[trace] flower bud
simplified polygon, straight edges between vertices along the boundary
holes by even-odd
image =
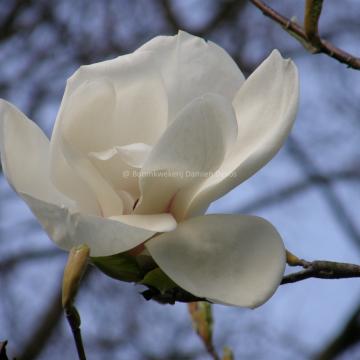
[[[87,245],[81,245],[71,249],[66,266],[64,272],[62,288],[62,305],[65,309],[71,306],[73,302],[82,277],[84,273],[87,266],[90,250]]]

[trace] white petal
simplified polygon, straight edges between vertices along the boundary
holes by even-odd
[[[0,144],[1,160],[4,172],[9,182],[18,193],[25,193],[48,202],[58,204],[62,204],[73,207],[74,203],[56,190],[50,180],[49,173],[49,140],[38,126],[12,105],[4,100],[0,99]]]
[[[136,53],[147,53],[150,59],[154,61],[164,80],[169,99],[169,121],[173,121],[180,110],[194,99],[210,92],[221,95],[232,101],[235,94],[245,79],[238,67],[229,55],[222,48],[210,41],[207,42],[200,38],[189,34],[180,30],[177,36],[160,36],[153,39],[137,50]]]
[[[154,144],[165,129],[167,121],[167,97],[162,78],[153,68],[152,63],[140,54],[131,54],[126,56],[119,57],[113,60],[81,67],[68,81],[55,129],[54,137],[58,136],[59,128],[69,140],[85,152],[103,151],[115,146],[121,146],[136,143]]]
[[[153,231],[158,232],[166,232],[171,231],[175,229],[177,225],[176,221],[171,214],[163,213],[164,214],[141,215],[125,215],[113,217],[109,218],[111,219],[119,221],[124,224],[130,225],[135,227]]]
[[[140,170],[151,150],[151,146],[144,144],[138,143],[122,146],[117,146],[101,152],[93,152],[89,154],[93,164],[106,180],[110,183],[117,193],[125,191],[131,195],[135,200],[140,197],[139,180],[139,176]]]
[[[152,147],[146,144],[140,143],[136,143],[123,146],[116,146],[110,149],[100,152],[91,152],[89,155],[99,160],[105,161],[109,160],[114,157],[119,156],[123,159],[123,161],[129,165],[129,166],[137,168],[141,168],[143,165],[152,148]]]
[[[123,214],[128,214],[132,213],[135,205],[138,198],[134,198],[130,192],[123,190],[121,190],[117,192],[118,196],[121,198],[123,205]]]
[[[74,171],[73,161],[64,154],[64,138],[78,154],[86,158],[90,152],[100,152],[116,146],[121,146],[136,143],[153,144],[164,131],[167,121],[167,99],[161,76],[154,71],[152,65],[145,62],[144,56],[137,54],[121,57],[110,61],[82,67],[68,80],[67,86],[51,140],[51,168],[52,178],[57,187],[73,198],[82,192],[85,194],[76,200],[82,203],[82,210],[99,214],[100,210],[95,208],[99,196],[93,193],[93,187],[84,180],[84,176],[80,176],[78,171]]]
[[[297,112],[299,93],[298,75],[296,67],[292,61],[283,59],[276,49],[256,70],[245,82],[237,94],[233,104],[235,109],[238,125],[238,137],[234,147],[219,171],[223,176],[208,178],[201,188],[178,197],[184,204],[174,204],[179,218],[188,217],[201,212],[208,207],[211,202],[223,195],[248,178],[262,167],[276,154],[283,144],[291,129]]]
[[[95,195],[101,211],[101,216],[106,217],[123,214],[124,210],[124,205],[121,197],[110,184],[99,172],[89,159],[74,148],[71,143],[63,139],[63,143],[62,147],[63,153],[68,163],[72,169],[89,187]]]
[[[22,193],[23,197],[48,234],[51,239],[60,247],[66,250],[70,250],[74,246],[82,244],[87,244],[90,248],[90,252],[91,256],[107,256],[127,251],[132,249],[139,245],[156,233],[156,231],[129,225],[116,220],[108,219],[86,214],[74,213],[65,208],[36,199]]]
[[[207,94],[200,98],[196,99],[185,108],[170,125],[149,155],[141,171],[140,186],[142,197],[135,211],[142,214],[159,213],[169,210],[170,202],[178,191],[188,186],[204,181],[207,173],[215,171],[222,163],[228,151],[236,139],[237,128],[235,116],[231,104],[223,96],[212,94]]]
[[[107,79],[102,78],[92,81],[86,81],[78,87],[74,89],[71,87],[72,81],[68,81],[68,85],[63,100],[54,130],[53,136],[54,140],[57,136],[63,137],[80,151],[85,154],[91,151],[99,151],[104,150],[112,146],[114,141],[114,132],[118,131],[117,124],[118,120],[115,113],[117,97],[115,88],[112,82]],[[68,94],[72,88],[71,95]]]
[[[263,219],[257,217],[240,215],[209,215],[190,219],[179,224],[176,230],[151,238],[145,245],[156,262],[165,273],[182,288],[197,296],[221,303],[254,308],[262,304],[272,296],[280,283],[284,272],[286,261],[285,250],[280,236],[273,226]]]
[[[56,141],[57,145],[54,147],[54,143],[50,144],[50,177],[53,184],[63,193],[75,201],[82,213],[101,215],[101,210],[100,205],[95,195],[86,181],[74,171],[65,158],[63,154],[60,150],[59,141]]]
[[[85,84],[76,92],[67,85],[62,104],[53,130],[50,147],[50,160],[51,178],[55,185],[63,192],[69,196],[77,200],[82,212],[99,215],[103,212],[99,202],[98,196],[91,185],[78,169],[74,169],[74,161],[69,157],[70,153],[75,153],[76,149],[66,151],[64,143],[63,132],[67,135],[70,145],[78,140],[78,148],[77,152],[86,150],[86,143],[80,134],[94,134],[93,127],[96,125],[90,121],[95,119],[93,119],[91,110],[89,108],[91,104],[101,110],[106,111],[105,116],[109,114],[115,104],[113,89],[108,83],[104,82],[99,84],[98,88],[89,86],[89,92],[83,101],[79,98],[82,90],[86,88]],[[76,121],[71,125],[70,120],[80,116],[83,115],[82,119],[89,119],[89,127],[86,129],[78,126]],[[70,100],[70,93],[75,92],[75,96]],[[95,137],[91,140],[97,144]],[[81,153],[76,157],[81,159]],[[82,115],[79,107],[83,110]],[[75,135],[71,136],[72,132]]]

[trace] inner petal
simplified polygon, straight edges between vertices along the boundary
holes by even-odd
[[[181,190],[200,183],[219,168],[235,141],[237,134],[237,123],[231,103],[224,97],[214,94],[208,94],[196,99],[181,111],[162,136],[149,155],[142,169],[142,175],[139,180],[141,192],[141,198],[135,210],[136,214],[148,214],[168,211],[173,212],[170,208],[175,197]]]
[[[135,204],[135,201],[140,197],[139,180],[140,170],[152,149],[152,146],[142,143],[134,143],[123,146],[116,146],[104,151],[98,152],[93,152],[89,153],[89,157],[92,163],[103,177],[105,178],[117,193],[126,192],[134,201],[131,203],[132,209]]]
[[[110,159],[116,156],[120,156],[123,161],[129,165],[136,168],[141,168],[145,161],[152,148],[152,146],[142,143],[134,143],[128,145],[120,146],[116,146],[111,148],[104,151],[97,152],[93,152],[89,153],[89,155],[100,160],[104,160],[105,161]]]
[[[115,191],[109,182],[98,171],[87,157],[82,155],[82,154],[72,147],[70,143],[63,140],[62,149],[67,160],[72,169],[87,183],[95,195],[101,209],[101,216],[108,217],[123,214],[124,208],[123,200]]]

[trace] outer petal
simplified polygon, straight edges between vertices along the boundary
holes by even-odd
[[[219,169],[220,176],[210,178],[202,184],[200,189],[192,189],[178,196],[174,205],[174,212],[178,218],[188,217],[193,214],[200,213],[209,206],[211,202],[223,195],[248,178],[262,167],[276,154],[283,144],[294,122],[298,106],[299,88],[297,71],[296,67],[292,61],[283,59],[276,49],[256,70],[246,81],[237,94],[233,103],[238,123],[238,137],[233,150]]]
[[[90,248],[91,252],[91,256],[106,256],[127,251],[139,245],[156,233],[170,230],[174,228],[175,220],[168,214],[160,214],[149,219],[142,218],[129,221],[124,219],[125,222],[72,212],[65,208],[36,199],[24,194],[21,194],[39,220],[43,227],[50,237],[57,245],[66,250],[70,250],[74,246],[81,244],[87,244]]]
[[[232,106],[224,97],[213,94],[207,94],[200,98],[196,99],[183,110],[169,127],[149,155],[142,169],[144,176],[140,176],[140,186],[142,197],[136,209],[137,213],[146,214],[163,212],[169,209],[170,202],[178,191],[190,185],[204,181],[208,172],[212,172],[218,169],[235,140],[237,129],[236,121]]]
[[[89,212],[100,214],[99,208],[93,205],[100,201],[99,194],[94,193],[94,186],[86,181],[87,176],[81,175],[82,170],[77,171],[75,162],[71,154],[78,153],[77,158],[87,157],[90,152],[101,152],[113,147],[137,143],[154,144],[165,129],[167,121],[167,99],[161,76],[154,71],[154,66],[145,61],[145,57],[140,54],[133,54],[108,61],[92,65],[81,67],[68,81],[66,90],[56,122],[51,141],[51,166],[52,178],[57,187],[62,191],[72,197],[76,197],[78,193],[73,191],[72,183],[81,183],[84,190],[89,195],[85,198],[92,200],[91,205],[82,203],[82,209],[89,208]],[[66,152],[66,148],[72,148],[71,152]]]
[[[156,262],[167,275],[180,286],[194,295],[206,298],[213,301],[227,304],[254,308],[262,304],[272,296],[280,283],[285,268],[286,260],[285,250],[280,236],[273,226],[263,219],[251,216],[235,215],[209,215],[191,219],[179,224],[176,230],[171,232],[162,234],[149,240],[145,245]]]
[[[38,126],[12,105],[4,100],[0,99],[0,144],[1,160],[5,176],[7,177],[8,181],[18,193],[25,193],[50,203],[60,204],[73,207],[74,203],[57,191],[50,181],[49,174],[49,140]]]
[[[146,215],[124,215],[110,218],[119,221],[124,224],[130,225],[136,227],[154,231],[157,232],[166,232],[171,231],[175,229],[177,225],[176,221],[171,214],[165,213],[160,214]]]
[[[159,73],[155,70],[151,60],[147,59],[144,55],[136,53],[124,56],[108,61],[82,67],[68,80],[66,89],[54,130],[52,141],[59,136],[64,136],[85,153],[92,151],[103,151],[115,146],[121,146],[136,143],[142,143],[151,145],[156,142],[166,128],[168,111],[167,97],[162,78]]]
[[[169,100],[169,121],[173,121],[180,110],[195,98],[209,92],[215,93],[226,97],[229,101],[233,100],[235,94],[245,79],[238,67],[229,55],[222,48],[210,41],[207,42],[200,38],[189,34],[180,30],[177,36],[159,36],[153,39],[138,49],[136,53],[148,54],[149,58],[154,62],[161,73],[165,83]]]

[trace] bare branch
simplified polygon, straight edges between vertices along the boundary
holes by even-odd
[[[301,43],[306,49],[312,53],[323,53],[335,59],[353,69],[360,70],[360,59],[348,53],[341,49],[336,47],[331,43],[319,37],[308,38],[308,37],[305,31],[301,26],[277,12],[266,4],[259,0],[250,0],[257,8],[261,10],[263,14],[282,26],[287,32]],[[313,21],[311,26],[308,29],[311,35],[315,29],[314,26],[315,21]]]
[[[76,308],[73,304],[74,303],[76,294],[80,285],[81,280],[87,268],[89,259],[90,250],[87,245],[78,245],[80,246],[73,247],[69,253],[68,260],[64,270],[62,289],[62,303],[66,316],[68,322],[72,331],[78,354],[79,360],[86,360],[86,357],[80,329],[81,321],[80,316]]]
[[[212,18],[204,25],[200,28],[196,29],[187,29],[192,33],[198,36],[203,37],[207,36],[216,29],[222,25],[225,21],[228,22],[235,18],[240,10],[246,5],[246,0],[230,0],[223,2],[219,3],[217,10]],[[172,30],[176,32],[180,29],[185,29],[185,25],[177,15],[173,8],[172,1],[168,0],[162,0],[159,2],[162,7],[163,12]]]
[[[4,342],[0,342],[0,360],[8,360],[7,353],[6,354],[6,349],[7,341],[2,341]]]
[[[11,10],[8,14],[5,21],[1,24],[0,29],[0,41],[2,41],[7,38],[13,35],[17,30],[16,25],[16,21],[24,8],[26,8],[32,5],[30,0],[16,0],[12,9]]]
[[[168,21],[168,23],[171,27],[174,32],[176,32],[184,27],[180,20],[177,16],[175,12],[174,10],[173,12],[172,4],[170,0],[160,0],[159,2],[161,6],[164,13],[165,17]]]
[[[61,305],[62,292],[63,291],[59,290],[50,301],[48,308],[44,310],[42,319],[39,323],[38,327],[31,333],[31,337],[25,345],[22,353],[15,358],[31,360],[38,358],[38,357],[44,349],[45,346],[62,318],[63,313],[63,309]],[[90,267],[83,277],[83,284],[89,280],[91,275],[95,272]]]
[[[307,178],[282,188],[276,192],[265,195],[238,209],[238,212],[248,213],[264,207],[273,205],[285,200],[289,199],[289,197],[296,195],[313,187],[314,186],[328,186],[337,182],[338,181],[349,181],[360,180],[360,170],[354,169],[346,169],[344,170],[336,171],[323,174],[320,173],[310,174]]]
[[[47,260],[50,258],[61,256],[63,255],[63,252],[56,248],[52,249],[36,250],[25,251],[21,253],[18,253],[10,257],[3,259],[0,263],[0,273],[11,271],[10,270],[14,267],[25,262],[40,260],[44,259]]]
[[[86,360],[86,357],[83,343],[81,334],[80,325],[81,323],[80,316],[77,310],[74,306],[70,306],[65,309],[65,311],[66,317],[72,331],[78,354],[79,358],[79,360]]]
[[[308,39],[313,43],[320,45],[320,38],[318,30],[318,23],[320,18],[322,7],[323,0],[306,0],[305,14],[304,21],[304,27],[305,33]]]
[[[330,183],[324,183],[319,188],[331,211],[344,232],[353,243],[359,248],[360,244],[360,234],[355,223],[350,215],[348,210],[339,197],[339,196],[333,189]],[[289,152],[303,169],[305,173],[309,176],[320,172],[312,159],[305,151],[297,140],[292,136],[290,136],[287,143]]]
[[[353,313],[349,318],[347,322],[343,328],[339,333],[319,354],[314,357],[314,360],[331,360],[337,358],[337,356],[341,354],[358,342],[360,337],[360,305],[358,305]]]
[[[42,319],[39,323],[37,327],[31,332],[31,337],[25,345],[23,350],[21,354],[16,358],[30,360],[38,358],[38,356],[42,351],[45,345],[53,333],[57,325],[60,321],[62,317],[61,296],[61,291],[58,291],[50,302],[48,308],[44,310]]]
[[[287,252],[287,261],[288,265],[293,266],[300,266],[304,268],[304,270],[284,276],[281,284],[285,284],[292,283],[304,280],[310,278],[333,279],[360,277],[360,265],[345,263],[321,260],[309,261],[302,259],[297,258],[297,257],[289,252]]]
[[[226,22],[230,22],[235,19],[238,13],[244,8],[246,4],[246,0],[231,0],[227,1],[223,1],[216,14],[203,28],[199,29],[196,33],[198,36],[205,37],[217,28],[226,21]]]

